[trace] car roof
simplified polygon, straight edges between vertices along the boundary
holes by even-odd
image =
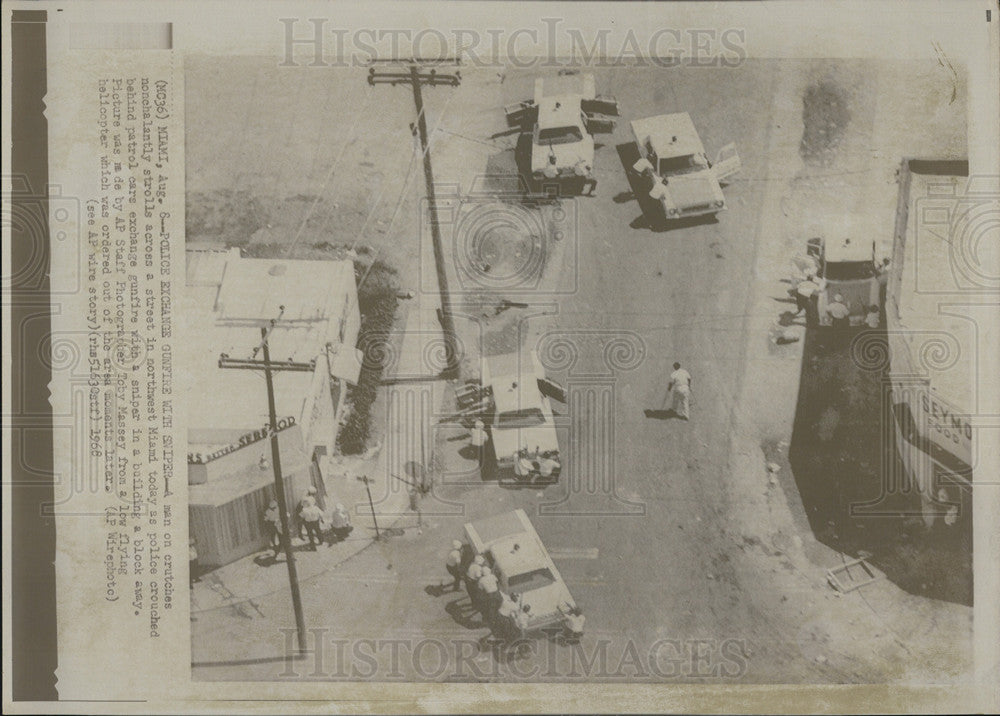
[[[873,251],[871,242],[852,240],[849,236],[835,241],[827,241],[824,249],[825,261],[830,262],[853,261],[867,261],[873,259]]]
[[[690,155],[704,152],[704,148],[688,112],[677,113],[660,115],[633,121],[632,125],[638,141],[642,143],[648,141],[658,158]]]
[[[564,94],[541,98],[538,107],[538,124],[540,129],[571,126],[579,127],[581,123],[581,107],[579,95]]]
[[[495,563],[503,574],[509,577],[542,568],[548,568],[548,564],[537,542],[530,533],[526,532],[499,540],[489,547]]]
[[[484,549],[490,548],[492,544],[504,538],[522,535],[528,532],[530,523],[522,508],[482,518],[466,524],[466,531],[473,530]]]

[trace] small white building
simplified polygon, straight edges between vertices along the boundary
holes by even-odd
[[[270,444],[266,438],[269,415],[265,378],[260,366],[241,368],[220,367],[220,358],[262,361],[262,328],[268,328],[269,358],[276,366],[272,373],[286,491],[290,509],[311,485],[319,490],[321,502],[326,493],[324,459],[334,453],[338,429],[344,413],[347,385],[357,382],[362,356],[356,347],[360,323],[354,267],[351,261],[296,260],[244,258],[238,249],[190,243],[186,252],[186,291],[180,316],[179,385],[188,397],[188,467],[191,527],[203,565],[221,565],[262,548],[265,541],[259,513],[273,496]]]

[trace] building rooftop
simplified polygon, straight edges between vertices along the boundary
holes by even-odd
[[[261,327],[280,314],[279,305],[286,306],[281,322],[272,329],[268,339],[271,360],[307,363],[320,356],[316,370],[328,370],[324,349],[328,342],[339,342],[341,320],[348,308],[348,292],[341,288],[346,280],[355,281],[352,263],[348,261],[291,261],[243,258],[237,253],[197,249],[187,251],[188,279],[180,319],[185,340],[179,344],[178,377],[181,388],[189,397],[189,427],[193,430],[205,428],[255,429],[269,420],[264,375],[260,370],[219,368],[219,357],[263,359],[262,351],[252,354],[261,342]],[[274,372],[275,399],[277,415],[293,415],[308,431],[308,416],[302,416],[317,376],[314,372]]]

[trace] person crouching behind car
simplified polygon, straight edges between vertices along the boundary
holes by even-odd
[[[564,617],[563,624],[564,628],[563,635],[564,642],[568,644],[578,644],[583,635],[585,620],[582,610],[575,606],[571,607],[568,605],[559,605],[559,611]]]
[[[452,548],[446,559],[446,569],[453,580],[453,587],[452,591],[459,591],[462,581],[462,543],[459,539],[452,542]]]
[[[485,563],[485,558],[481,555],[476,555],[466,571],[465,579],[465,583],[471,604],[474,610],[481,611],[481,597],[478,586],[478,582],[482,575],[482,570]]]
[[[478,584],[478,590],[481,596],[481,608],[485,621],[491,625],[495,623],[498,610],[502,602],[502,597],[499,591],[499,586],[497,578],[492,572],[491,568],[487,566],[482,566],[482,575],[479,579]]]

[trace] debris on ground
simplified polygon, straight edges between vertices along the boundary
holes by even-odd
[[[865,552],[860,552],[858,558],[851,560],[845,560],[843,564],[827,571],[827,580],[831,587],[840,593],[847,593],[877,581],[879,577],[867,561],[871,555]],[[844,555],[840,557],[845,559]]]

